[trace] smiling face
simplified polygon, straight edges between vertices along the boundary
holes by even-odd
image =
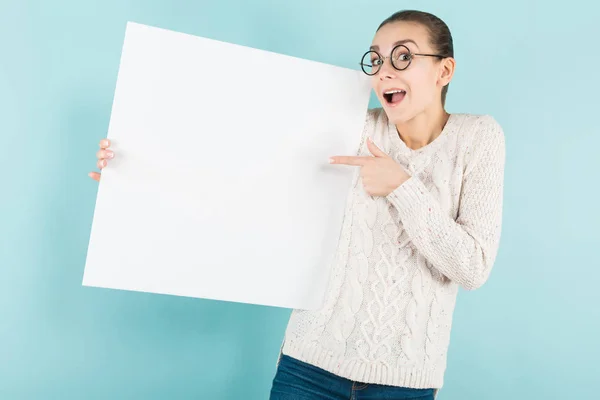
[[[410,53],[436,55],[438,50],[431,47],[427,28],[420,24],[412,22],[399,21],[390,23],[381,27],[374,37],[371,48],[385,58],[378,72],[372,76],[372,86],[390,120],[394,123],[403,123],[432,108],[442,108],[441,92],[443,87],[450,81],[453,69],[452,59],[444,59],[431,56],[415,55],[411,57]],[[391,63],[392,56],[397,67],[407,69],[397,70]],[[401,43],[404,47],[397,47]],[[394,47],[396,50],[391,54]]]

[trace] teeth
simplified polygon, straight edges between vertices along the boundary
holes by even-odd
[[[405,91],[403,90],[396,89],[398,90],[392,90],[384,92],[384,94],[403,93],[405,93]]]

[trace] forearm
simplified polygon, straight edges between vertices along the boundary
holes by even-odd
[[[488,202],[483,212],[470,214],[469,224],[462,224],[447,214],[421,181],[412,176],[386,198],[397,208],[403,226],[414,245],[429,262],[434,267],[444,275],[468,290],[473,290],[484,284],[488,277],[496,256],[500,235],[502,199],[501,189],[484,199]]]

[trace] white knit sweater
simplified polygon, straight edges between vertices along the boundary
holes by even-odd
[[[387,197],[370,197],[364,190],[357,172],[348,201],[336,259],[334,263],[324,305],[317,311],[294,310],[290,318],[281,352],[353,381],[419,388],[440,388],[443,384],[453,311],[459,285],[468,290],[479,288],[487,279],[496,257],[501,232],[505,147],[503,130],[494,118],[486,115],[452,114],[442,132],[433,142],[418,150],[412,150],[401,140],[394,125],[390,123],[382,109],[375,109],[368,112],[359,155],[370,155],[365,140],[369,135],[375,144],[404,167],[412,177]]]

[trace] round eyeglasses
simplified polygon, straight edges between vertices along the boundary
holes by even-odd
[[[364,73],[371,76],[377,74],[381,68],[386,58],[389,58],[393,67],[397,70],[401,71],[407,69],[410,65],[414,56],[427,56],[431,57],[444,58],[444,56],[439,54],[431,54],[413,53],[404,45],[398,45],[393,48],[389,57],[385,57],[374,50],[367,51],[363,56],[360,64]]]

